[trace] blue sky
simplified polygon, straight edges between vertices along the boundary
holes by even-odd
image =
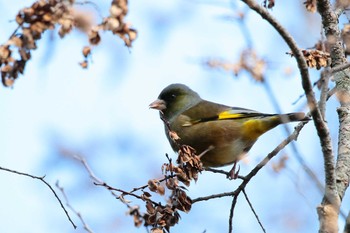
[[[224,1],[167,1],[154,0],[146,2],[131,1],[128,19],[139,32],[139,36],[130,50],[123,46],[123,41],[107,33],[103,34],[101,44],[93,50],[92,61],[88,70],[81,69],[78,64],[82,59],[81,48],[87,43],[85,36],[76,31],[60,40],[56,33],[46,32],[27,67],[24,75],[17,80],[13,88],[3,88],[0,92],[0,134],[1,162],[0,166],[40,176],[46,174],[46,180],[54,186],[57,180],[63,186],[71,204],[81,213],[94,232],[145,232],[145,228],[134,228],[132,218],[125,215],[127,208],[101,187],[94,186],[83,167],[75,160],[61,155],[63,150],[81,154],[86,158],[97,176],[114,186],[126,190],[146,184],[148,179],[161,177],[161,165],[166,162],[165,153],[174,155],[165,137],[162,124],[156,111],[148,109],[148,105],[156,98],[161,90],[170,83],[185,83],[201,94],[203,98],[228,105],[244,107],[271,113],[276,112],[263,87],[245,74],[235,78],[232,74],[203,67],[200,63],[209,58],[222,58],[235,62],[246,43],[237,23],[222,19],[234,12],[231,5],[243,9],[241,4]],[[316,207],[321,200],[321,196],[287,148],[281,154],[289,154],[288,167],[280,173],[275,173],[267,166],[248,184],[247,193],[268,232],[311,232],[317,229]],[[39,181],[0,171],[2,190],[0,195],[1,219],[0,232],[70,232],[85,232],[75,214],[70,213],[79,229],[74,231],[51,192]],[[247,24],[252,34],[254,49],[269,61],[268,80],[284,112],[303,110],[303,99],[296,105],[291,104],[303,93],[294,60],[285,54],[289,49],[267,23],[253,13],[247,17]],[[174,232],[227,232],[230,198],[223,198],[194,205],[190,214],[183,214],[179,225],[174,228]],[[278,2],[272,13],[289,29],[301,47],[311,47],[319,35],[319,20],[312,16],[305,16],[301,6],[282,5]],[[189,187],[188,195],[193,198],[233,190],[240,182],[227,180],[222,176],[204,172],[197,183]],[[280,126],[263,136],[250,152],[247,160],[241,163],[241,173],[246,174],[286,136]],[[301,133],[297,146],[311,168],[323,178],[319,144],[311,122]],[[0,38],[3,43],[16,27],[11,21],[21,7],[30,5],[31,1],[17,1],[10,4],[0,0],[1,18]],[[234,232],[257,232],[259,227],[244,198],[240,196],[234,220]],[[331,99],[328,112],[332,135],[336,138],[337,122],[335,111],[336,102]],[[288,76],[283,71],[288,66],[295,72]],[[298,16],[291,19],[284,14],[287,10]],[[103,15],[108,9],[109,4],[99,6]],[[317,72],[311,72],[313,81],[317,80]],[[301,34],[302,30],[310,32],[307,36]],[[134,204],[143,204],[130,198]],[[300,23],[307,19],[307,23]]]

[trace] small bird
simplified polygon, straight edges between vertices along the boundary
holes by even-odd
[[[302,112],[284,114],[267,114],[248,109],[237,107],[231,107],[202,99],[195,91],[183,84],[172,84],[164,88],[156,100],[149,105],[150,108],[159,110],[161,115],[165,120],[165,129],[167,137],[174,151],[179,151],[179,145],[188,145],[194,148],[199,156],[201,153],[201,160],[204,167],[219,167],[235,163],[245,154],[249,151],[260,136],[271,129],[281,124],[297,121],[307,121],[310,119]],[[174,131],[179,137],[176,144],[169,134],[169,130]]]

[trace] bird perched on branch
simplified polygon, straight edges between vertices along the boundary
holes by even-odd
[[[248,152],[261,135],[280,124],[297,121],[308,121],[309,119],[304,113],[300,112],[284,114],[267,114],[248,109],[236,107],[231,107],[202,99],[195,91],[183,84],[171,84],[162,90],[157,100],[151,103],[148,107],[159,110],[161,115],[164,119],[166,135],[174,151],[179,151],[179,145],[188,145],[192,147],[196,150],[197,154],[201,154],[201,160],[204,167],[218,167],[234,163],[234,168],[236,163],[242,156]],[[169,134],[173,130],[180,138],[175,142]]]

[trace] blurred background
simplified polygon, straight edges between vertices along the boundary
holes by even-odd
[[[1,88],[0,95],[0,166],[39,176],[44,176],[63,200],[62,194],[54,185],[58,181],[73,207],[82,214],[83,218],[94,232],[148,232],[144,227],[134,228],[132,217],[127,215],[128,208],[102,187],[95,186],[82,164],[67,155],[78,154],[85,158],[96,176],[114,187],[127,190],[147,184],[149,179],[162,177],[161,166],[166,160],[165,153],[175,157],[164,134],[163,124],[159,118],[158,112],[147,108],[164,87],[172,83],[185,83],[206,99],[228,105],[249,108],[268,113],[274,113],[278,111],[272,101],[272,95],[283,112],[306,111],[301,83],[295,60],[285,53],[290,51],[273,28],[242,4],[235,1],[214,1],[152,0],[147,1],[130,1],[127,20],[138,30],[138,37],[130,49],[124,46],[124,42],[110,33],[103,33],[100,45],[93,49],[91,62],[86,70],[77,65],[82,59],[81,48],[88,44],[86,36],[78,31],[71,32],[63,40],[58,37],[57,30],[45,33],[27,66],[24,74],[15,83],[13,88]],[[321,201],[322,195],[296,158],[290,144],[257,174],[248,185],[246,191],[263,225],[268,232],[315,232],[318,228],[317,206]],[[0,181],[2,188],[0,195],[0,232],[86,232],[77,216],[69,210],[70,215],[79,228],[74,230],[53,194],[42,182],[0,170]],[[194,204],[190,213],[181,213],[180,223],[173,228],[171,232],[227,232],[232,198],[227,197]],[[320,16],[308,13],[301,2],[279,1],[271,12],[290,32],[302,49],[312,47],[320,37]],[[207,61],[238,62],[241,52],[250,46],[259,57],[266,61],[265,84],[256,81],[246,72],[242,72],[236,77],[232,71],[205,66]],[[300,155],[323,183],[323,162],[318,139],[311,121],[302,131],[295,145]],[[241,176],[246,174],[287,136],[284,129],[280,126],[261,137],[244,160],[240,162]],[[230,181],[221,175],[203,171],[197,183],[190,184],[188,195],[192,198],[232,191],[240,184],[239,180]],[[33,4],[32,0],[15,0],[10,3],[2,0],[0,4],[1,13],[0,42],[5,42],[16,28],[14,18],[20,9]],[[240,195],[235,211],[233,226],[234,232],[257,232],[261,230],[244,197]],[[332,97],[327,105],[327,118],[336,149],[337,128],[336,100]],[[107,15],[111,2],[95,3],[102,15]],[[285,167],[278,171],[271,165],[278,165],[283,157],[287,158]],[[145,211],[143,203],[139,200],[127,197],[135,205],[141,205],[141,212]],[[311,71],[312,82],[318,81],[319,72]],[[240,14],[245,14],[244,25],[238,19]],[[345,197],[344,206],[349,206],[349,198]],[[291,131],[296,124],[288,124]],[[166,196],[159,199],[166,202]]]

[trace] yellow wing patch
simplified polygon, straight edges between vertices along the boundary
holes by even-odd
[[[226,111],[225,111],[219,114],[218,117],[219,120],[224,119],[231,119],[240,118],[244,116],[244,114],[236,113],[232,113],[232,111],[230,110]]]
[[[246,114],[238,113],[232,113],[232,110],[228,110],[223,112],[218,115],[212,117],[197,119],[198,120],[193,120],[185,122],[182,126],[186,127],[187,126],[191,126],[198,123],[210,121],[217,120],[233,119],[237,119],[241,118],[246,117]]]

